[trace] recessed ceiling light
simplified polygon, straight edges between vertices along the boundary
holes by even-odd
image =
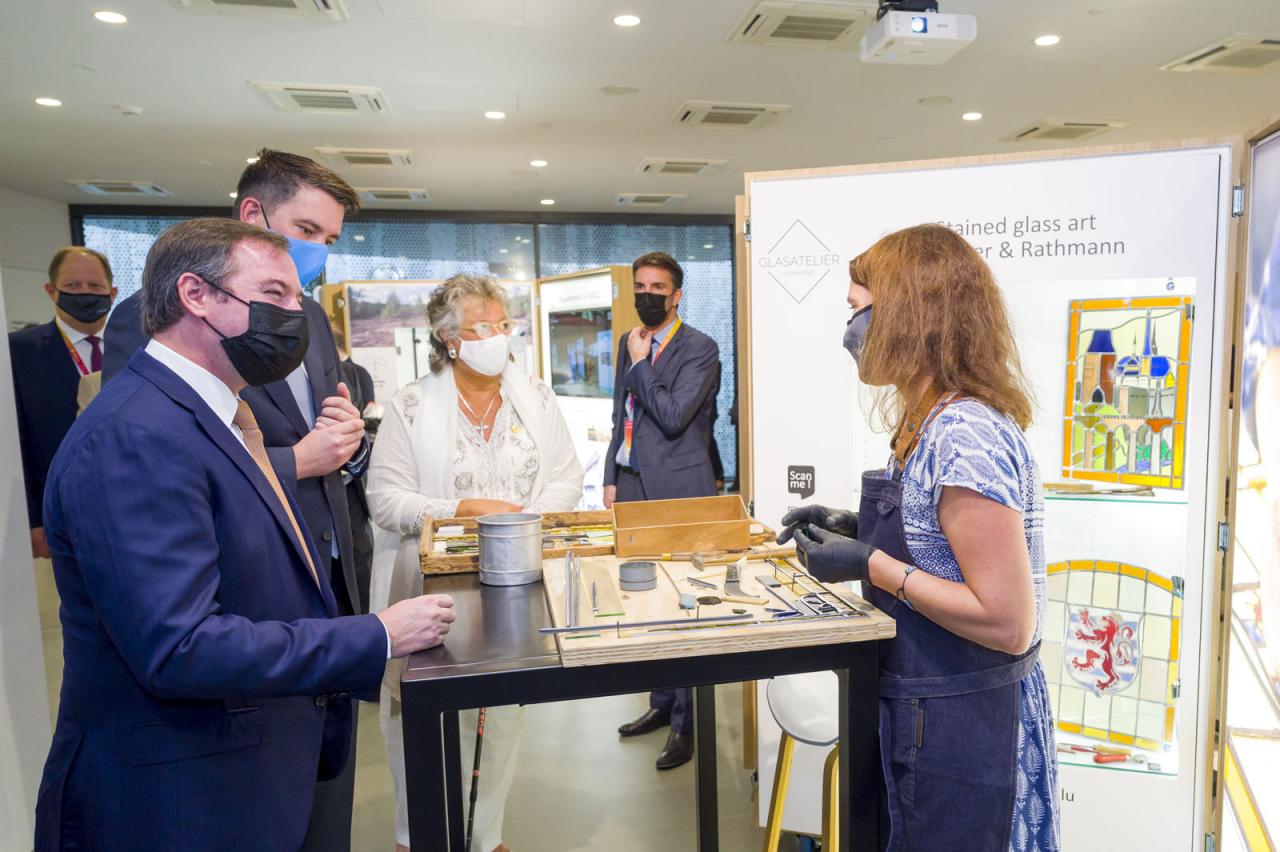
[[[506,114],[505,112],[493,110],[484,112],[484,117],[491,120],[500,120],[506,118]]]
[[[1056,45],[1061,41],[1060,36],[1053,34],[1046,34],[1035,38],[1033,43],[1037,46],[1042,47],[1048,47]]]
[[[687,260],[691,261],[696,260],[696,256],[694,255],[689,255],[688,257],[687,255]]]
[[[642,21],[638,16],[631,14],[623,14],[615,17],[613,21],[617,26],[626,28],[638,26]]]
[[[604,94],[612,96],[625,96],[639,94],[639,89],[631,86],[611,85],[603,86],[600,91]]]
[[[45,107],[58,107],[62,106],[62,102],[56,98],[46,97],[38,97],[34,100],[36,104]]]
[[[94,12],[94,16],[98,21],[110,24],[123,24],[127,22],[127,17],[121,13],[105,10]]]
[[[548,166],[548,161],[539,159],[534,160],[530,161],[530,166],[536,168],[544,168]]]
[[[545,198],[546,199],[541,199],[540,204],[546,206],[552,206],[556,203],[555,199]]]
[[[703,245],[704,250],[705,249],[713,249],[714,245],[709,243]]]
[[[361,234],[353,234],[353,240],[357,242],[362,242],[365,240],[365,236]]]
[[[984,115],[980,112],[973,111],[971,112],[966,112],[961,116],[963,120],[973,122],[981,120]]]
[[[260,157],[254,156],[246,158],[246,163],[250,165],[257,163]]]
[[[500,250],[499,248],[499,253],[505,254],[509,253],[508,249],[502,248]]]
[[[232,191],[228,193],[229,197],[233,199],[237,197],[237,193],[236,191]]]

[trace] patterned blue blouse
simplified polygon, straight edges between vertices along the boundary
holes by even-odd
[[[1035,643],[1041,640],[1047,585],[1043,533],[1044,508],[1040,473],[1022,430],[1012,421],[985,404],[972,399],[960,399],[947,406],[926,429],[903,471],[903,524],[907,544],[918,568],[953,582],[965,579],[939,523],[937,509],[944,485],[966,488],[1022,513],[1032,572],[1036,605]],[[1052,713],[1043,668],[1038,664],[1021,682],[1017,783],[1010,848],[1016,852],[1058,852],[1060,845],[1056,749]]]

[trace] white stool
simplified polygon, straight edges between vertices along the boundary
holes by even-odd
[[[770,711],[781,730],[781,735],[765,837],[764,852],[777,852],[780,840],[782,821],[796,741],[820,747],[830,747],[838,742],[838,678],[834,672],[823,671],[778,677],[769,681],[765,692]],[[838,844],[838,746],[828,753],[823,772],[822,850],[835,850]]]

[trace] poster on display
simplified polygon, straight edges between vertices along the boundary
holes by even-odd
[[[877,420],[875,390],[858,384],[853,362],[840,344],[847,319],[848,261],[893,230],[931,221],[962,234],[989,263],[1003,292],[1036,408],[1028,438],[1045,484],[1045,545],[1048,576],[1041,655],[1057,721],[1064,849],[1097,846],[1097,826],[1108,825],[1105,848],[1199,848],[1204,822],[1211,633],[1216,616],[1217,525],[1222,508],[1219,446],[1228,438],[1224,380],[1231,290],[1226,281],[1232,150],[1226,145],[1152,151],[910,164],[747,176],[750,225],[749,346],[754,514],[770,526],[802,501],[856,508],[861,472],[886,467],[888,432]],[[823,752],[812,749],[796,758],[785,826],[795,831],[818,832]],[[760,789],[770,790],[778,734],[760,698]]]
[[[369,370],[374,379],[376,399],[385,402],[400,387],[424,375],[428,368],[429,332],[426,315],[426,304],[442,281],[352,281],[345,284],[352,359]],[[521,324],[521,329],[512,335],[512,352],[517,364],[530,373],[537,374],[536,347],[532,318],[532,284],[528,282],[499,282],[508,294],[510,318]]]
[[[612,273],[607,268],[598,273],[542,282],[540,289],[539,323],[542,375],[555,392],[584,472],[584,492],[578,507],[581,511],[603,509],[604,461],[612,435],[613,384],[615,375],[613,325],[614,283]]]

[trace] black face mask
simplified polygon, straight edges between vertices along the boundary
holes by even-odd
[[[658,293],[635,293],[635,306],[641,322],[646,326],[651,328],[659,326],[667,317],[666,296]]]
[[[301,310],[291,311],[264,301],[246,301],[220,287],[209,284],[249,308],[249,321],[247,331],[230,338],[204,320],[222,339],[221,344],[232,365],[249,385],[260,386],[284,379],[302,363],[309,343],[309,331],[305,312]]]
[[[112,296],[90,293],[72,293],[60,291],[55,303],[57,307],[78,321],[84,323],[93,323],[100,319],[109,312],[112,302]]]

